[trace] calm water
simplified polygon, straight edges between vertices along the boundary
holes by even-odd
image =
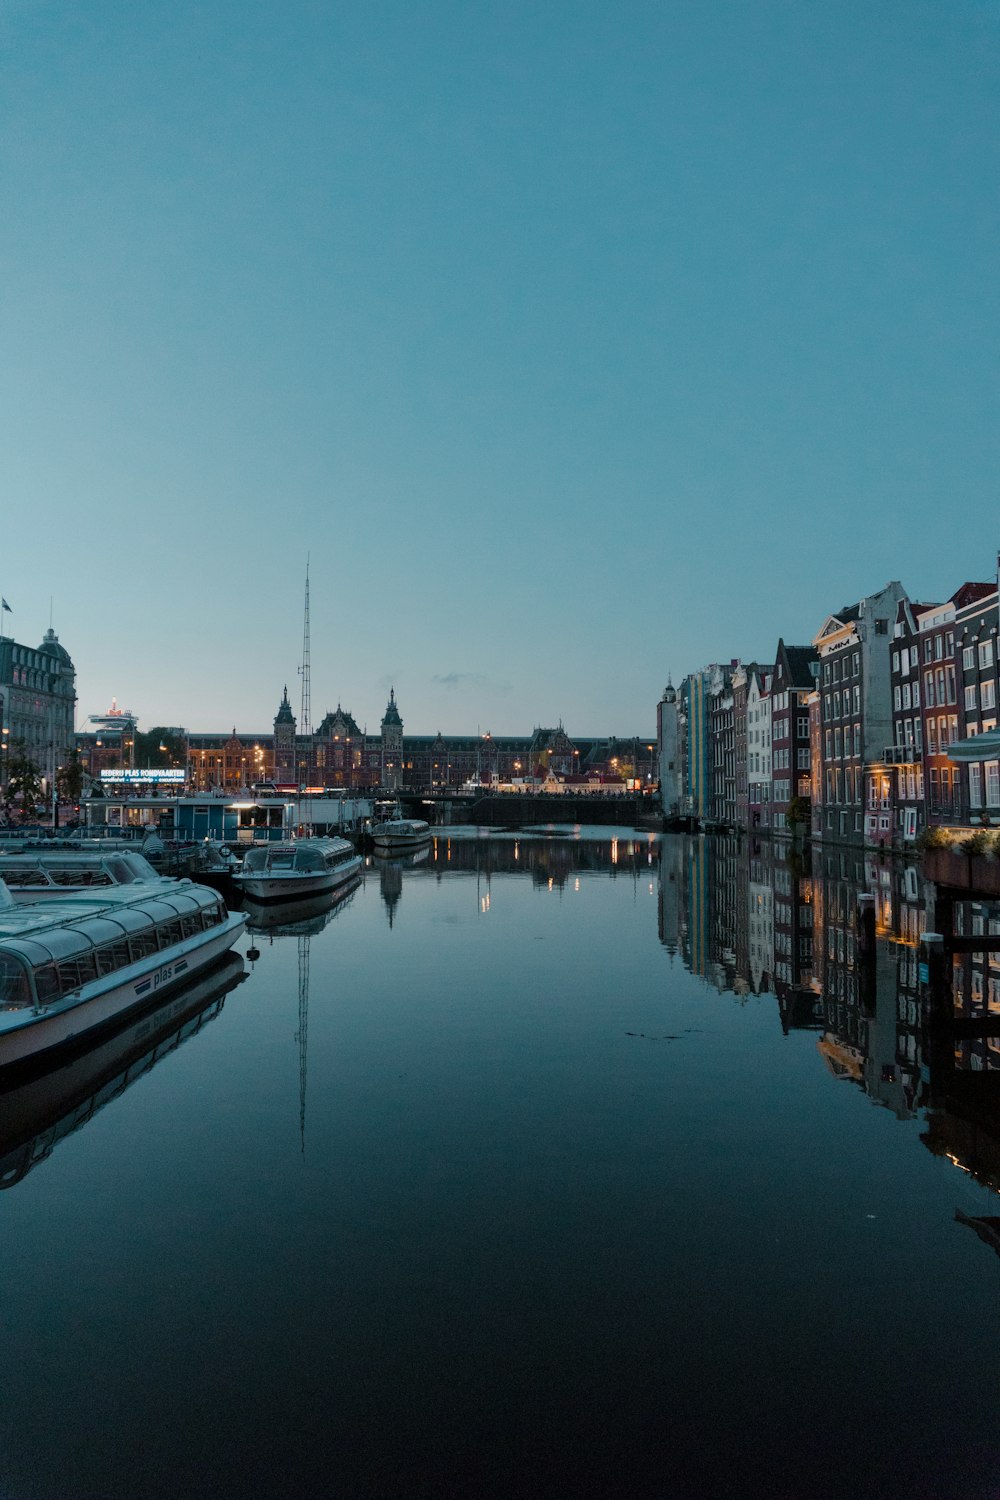
[[[1000,1256],[954,1215],[1000,1216],[1000,1118],[944,1106],[920,1038],[913,943],[927,896],[912,874],[837,854],[805,867],[761,847],[590,830],[574,837],[483,838],[461,829],[417,863],[376,864],[328,920],[301,912],[300,930],[255,935],[259,958],[229,993],[201,993],[153,1032],[3,1104],[2,1493],[13,1500],[207,1496],[823,1496],[994,1497],[1000,1494]],[[848,918],[858,888],[877,892],[882,939],[874,994],[857,973]],[[988,1037],[958,1046],[958,1071],[988,1075],[1000,1054]],[[989,1006],[989,959],[967,962],[968,1004]]]

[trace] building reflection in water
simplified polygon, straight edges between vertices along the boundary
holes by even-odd
[[[952,971],[953,1017],[932,1019],[921,985],[919,935],[935,928],[936,891],[915,866],[848,849],[803,848],[765,839],[608,834],[594,838],[540,831],[484,837],[440,831],[420,857],[373,862],[391,925],[395,918],[406,878],[475,878],[477,910],[489,914],[493,874],[527,875],[537,890],[573,894],[588,874],[628,881],[657,896],[658,936],[667,951],[719,993],[732,993],[742,1004],[754,997],[773,997],[776,1023],[786,1032],[815,1032],[818,1064],[903,1120],[922,1118],[924,1145],[1000,1193],[1000,949],[955,953]],[[1000,935],[1000,903],[966,901],[955,904],[954,931],[964,937]],[[861,959],[857,923],[858,898],[874,896],[877,943],[873,961]]]
[[[955,953],[952,966],[951,1016],[932,1015],[921,987],[919,935],[935,928],[936,891],[915,865],[879,859],[861,851],[802,849],[781,842],[720,836],[664,839],[660,858],[659,936],[671,955],[679,952],[686,967],[718,990],[742,998],[774,994],[777,1021],[785,1031],[814,1030],[819,1058],[834,1076],[860,1088],[871,1100],[905,1120],[923,1115],[925,1145],[1000,1193],[1000,948]],[[1000,902],[957,901],[954,910],[955,933],[966,938],[1000,934]],[[861,960],[856,912],[861,894],[874,896],[877,940],[874,962]]]

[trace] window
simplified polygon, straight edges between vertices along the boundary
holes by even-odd
[[[855,685],[853,693],[853,702],[854,714],[857,715],[861,713],[860,690],[860,685]]]
[[[913,707],[920,707],[920,684],[919,677],[915,677],[912,684],[912,701]]]
[[[861,756],[861,726],[859,722],[854,725],[854,754],[857,758]]]
[[[797,718],[797,734],[799,738],[808,738],[809,732],[809,720],[807,716]]]
[[[941,634],[934,636],[934,652],[935,660],[941,660],[943,655],[943,638]]]
[[[929,636],[927,637],[924,642],[923,658],[925,663],[929,663],[932,659],[932,642]]]
[[[991,639],[979,643],[978,654],[979,664],[980,668],[990,667],[993,663],[993,644]]]
[[[977,708],[977,697],[975,684],[970,684],[965,687],[965,707],[967,711],[975,712]]]
[[[894,651],[892,654],[892,669],[893,673],[898,673],[900,669],[900,655],[898,651]]]
[[[992,680],[986,680],[981,683],[981,705],[983,710],[992,709],[996,706],[996,698],[995,685]]]
[[[970,670],[974,669],[975,663],[975,651],[973,646],[969,646],[964,648],[962,653],[964,670]]]
[[[934,691],[934,680],[932,671],[926,671],[924,677],[925,703],[929,706],[933,706],[935,702]]]
[[[902,692],[901,687],[897,684],[894,689],[894,707],[897,712],[901,710],[902,706]]]
[[[859,652],[855,651],[852,657],[852,667],[854,676],[859,676],[860,672],[860,657]]]
[[[935,679],[937,702],[940,706],[946,703],[944,673],[943,668],[939,667],[935,670]],[[940,640],[940,636],[936,639]]]
[[[953,704],[956,700],[955,670],[952,665],[945,666],[946,694],[946,701]]]
[[[875,618],[875,635],[888,635],[888,620],[884,618]]]
[[[928,753],[933,754],[937,754],[937,720],[933,717],[929,717],[927,724],[927,745]]]
[[[991,808],[1000,806],[1000,761],[989,761],[985,766],[986,794],[986,805]]]

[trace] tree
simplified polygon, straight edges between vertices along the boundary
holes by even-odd
[[[155,726],[148,731],[134,734],[134,765],[152,768],[168,767],[174,765],[184,766],[186,758],[186,748],[184,739],[173,730],[164,726]]]
[[[786,813],[787,823],[793,830],[809,823],[811,814],[811,799],[797,795],[791,798],[787,806]]]
[[[43,799],[43,789],[41,773],[37,764],[28,756],[23,742],[18,742],[8,760],[5,799],[8,808],[19,799],[23,816],[30,821],[34,814],[35,804]]]
[[[84,777],[83,768],[80,763],[77,751],[74,749],[67,764],[59,768],[56,774],[56,783],[59,796],[62,801],[75,803],[79,801],[83,787]]]

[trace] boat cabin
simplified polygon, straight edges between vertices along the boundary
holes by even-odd
[[[227,911],[220,897],[208,888],[183,881],[170,894],[157,890],[155,897],[137,897],[132,890],[113,890],[87,904],[77,897],[39,907],[0,905],[0,1012],[45,1007],[79,990],[85,984],[177,945],[226,921]]]

